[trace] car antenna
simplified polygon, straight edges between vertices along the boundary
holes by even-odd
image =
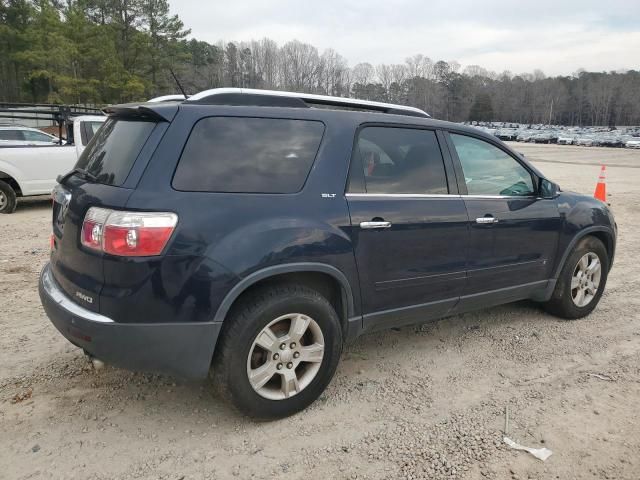
[[[171,68],[169,66],[169,70],[178,87],[185,98],[185,101],[188,97],[188,96],[185,91],[177,77]]]

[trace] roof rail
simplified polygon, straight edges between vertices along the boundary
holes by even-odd
[[[185,96],[181,94],[168,94],[170,95],[166,95],[153,98],[147,100],[147,103],[161,103],[175,101],[183,101],[185,100]]]
[[[280,97],[284,102],[271,102],[271,106],[297,106],[323,105],[373,111],[384,113],[425,117],[430,118],[429,114],[420,109],[408,106],[348,98],[303,93],[269,90],[238,88],[218,88],[203,91],[189,97],[184,103],[216,104],[222,99],[221,95],[228,97],[241,95],[271,97],[275,101],[274,97]],[[267,105],[267,102],[259,102],[259,105]],[[301,102],[298,105],[292,102]]]

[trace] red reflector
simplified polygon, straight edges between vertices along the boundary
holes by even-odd
[[[69,334],[74,337],[78,339],[82,340],[86,342],[92,342],[92,337],[73,327],[70,327],[68,330]]]
[[[55,247],[55,235],[52,233],[51,232],[50,239],[50,250],[53,251]]]

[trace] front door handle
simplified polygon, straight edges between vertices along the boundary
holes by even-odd
[[[388,221],[368,221],[366,222],[361,222],[360,224],[360,228],[363,229],[385,229],[391,227],[392,223]]]
[[[498,223],[498,219],[492,216],[488,215],[489,216],[480,217],[476,218],[476,223],[479,224],[493,224]]]

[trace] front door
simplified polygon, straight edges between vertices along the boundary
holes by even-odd
[[[465,283],[465,265],[468,242],[468,218],[463,200],[458,194],[450,158],[442,153],[436,132],[431,130],[385,126],[368,126],[360,129],[353,155],[347,194],[352,226],[351,232],[360,279],[365,330],[418,322],[446,314],[458,301]]]
[[[560,218],[556,201],[552,199],[542,199],[538,197],[536,178],[523,163],[499,146],[479,138],[451,132],[449,138],[462,173],[459,186],[469,215],[470,241],[467,269],[468,278],[461,304],[479,302],[478,306],[487,304],[487,298],[481,298],[483,293],[494,297],[494,303],[520,298],[525,298],[533,292],[545,287],[551,271],[557,247]]]

